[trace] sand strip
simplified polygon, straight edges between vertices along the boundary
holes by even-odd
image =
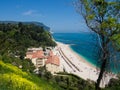
[[[63,70],[63,68],[66,72],[74,74],[86,80],[88,79],[96,82],[97,79],[99,74],[99,70],[97,70],[95,66],[88,62],[81,56],[76,53],[71,49],[69,45],[58,42],[55,43],[57,43],[57,47],[55,48],[54,53],[58,54],[59,58],[60,56],[61,70]],[[110,78],[114,76],[106,75],[104,79],[103,77],[104,81],[101,83],[101,87],[102,87],[106,86],[104,85],[107,84]]]

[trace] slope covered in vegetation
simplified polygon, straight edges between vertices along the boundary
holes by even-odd
[[[1,61],[0,62],[0,90],[60,90],[60,88],[56,85],[55,84],[55,83],[46,82],[46,81],[40,78],[39,78],[36,76],[26,72],[24,72],[20,69],[17,67],[7,63],[5,63]]]
[[[54,47],[56,45],[54,41],[53,42],[52,37],[48,31],[43,28],[45,27],[41,27],[37,25],[33,24],[24,24],[20,22],[21,23],[15,24],[10,23],[4,24],[5,23],[0,24],[0,53],[1,55],[6,54],[12,56],[19,56],[22,60],[24,56],[27,48],[32,47],[38,47],[42,46],[40,47],[50,46]]]
[[[30,60],[24,60],[25,54],[28,48],[31,47],[41,47],[46,48],[44,47],[49,46],[53,47],[57,44],[52,40],[52,37],[49,32],[49,31],[44,29],[44,27],[37,25],[33,23],[26,23],[28,24],[20,22],[18,23],[4,23],[6,22],[2,23],[1,21],[0,26],[0,59],[7,63],[10,63],[14,65],[20,67],[18,66],[22,66],[22,70],[27,71],[31,71],[29,72],[33,71],[34,67],[32,63],[31,64]]]
[[[56,84],[52,82],[48,82],[42,78],[37,77],[36,75],[32,74],[34,69],[34,65],[32,64],[30,60],[25,60],[24,58],[27,48],[32,47],[43,47],[49,46],[53,47],[57,44],[52,40],[52,38],[49,32],[42,27],[39,26],[34,24],[26,24],[19,22],[21,23],[0,23],[0,90],[60,90],[58,89]],[[20,67],[21,67],[21,69],[17,68]]]

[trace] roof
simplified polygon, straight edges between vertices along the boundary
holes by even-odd
[[[51,50],[49,53],[49,56],[53,56],[53,52]]]
[[[26,55],[32,55],[34,53],[32,52],[27,52]]]
[[[42,50],[38,50],[38,51],[33,53],[32,58],[44,58],[44,52]]]
[[[32,51],[43,50],[40,46],[39,48],[28,48],[28,51]]]
[[[48,63],[53,64],[59,66],[60,65],[60,61],[58,56],[54,55],[50,56],[49,55],[47,62],[46,60],[46,64],[50,64]]]

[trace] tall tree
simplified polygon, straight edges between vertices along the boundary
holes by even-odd
[[[120,0],[77,0],[75,4],[76,7],[78,12],[82,15],[87,25],[90,29],[91,30],[97,34],[98,35],[99,49],[100,53],[101,51],[100,57],[99,57],[101,62],[100,67],[100,71],[99,76],[97,80],[96,86],[96,90],[99,90],[100,88],[99,86],[105,71],[108,70],[108,65],[109,67],[112,59],[112,61],[120,58],[118,58],[120,55],[116,55],[119,53],[116,54],[117,50],[120,49],[120,31]],[[116,56],[115,58],[113,57]]]

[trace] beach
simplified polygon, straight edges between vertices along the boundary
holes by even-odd
[[[66,72],[74,74],[80,77],[85,80],[91,80],[95,82],[96,82],[97,79],[99,74],[99,69],[90,63],[86,61],[83,57],[79,55],[70,48],[70,45],[64,44],[60,42],[56,42],[57,44],[57,45],[53,51],[54,51],[54,54],[58,55],[60,59],[60,65],[61,71],[66,71]],[[103,87],[107,84],[108,84],[108,83],[111,77],[112,79],[113,75],[109,74],[107,74],[105,75],[104,76],[100,86]]]

